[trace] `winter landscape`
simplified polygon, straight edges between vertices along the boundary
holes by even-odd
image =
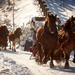
[[[8,50],[1,50],[0,53],[0,75],[56,75],[54,74],[59,75],[75,75],[75,63],[72,62],[72,61],[74,57],[74,52],[71,53],[69,61],[70,65],[70,68],[68,69],[64,69],[65,62],[61,62],[58,64],[54,61],[55,68],[54,66],[54,68],[50,68],[49,62],[51,61],[46,62],[48,63],[46,64],[42,64],[44,65],[39,64],[35,61],[35,57],[32,57],[31,61],[30,59],[30,55],[31,57],[32,53],[28,51],[24,51],[24,46],[22,46],[26,43],[26,39],[28,39],[30,37],[30,39],[32,39],[30,30],[29,30],[31,26],[31,22],[29,21],[31,21],[33,17],[42,17],[43,15],[43,14],[42,10],[41,10],[37,0],[13,0],[15,1],[14,10],[14,29],[18,28],[16,27],[21,27],[23,31],[23,36],[22,34],[20,43],[21,45],[17,48],[18,45],[16,45],[16,52],[12,51],[12,49],[9,49],[9,43],[7,49]],[[67,19],[73,15],[75,18],[75,0],[45,0],[49,8],[49,11],[54,14],[58,14],[56,15],[60,18],[61,22],[61,25],[64,24]],[[4,4],[6,5],[0,5],[0,24],[4,24],[4,25],[8,24],[8,27],[9,31],[13,31],[13,19],[12,14],[13,16],[13,10],[9,9],[7,11],[8,5],[7,5],[8,3]],[[10,0],[12,4],[13,3],[12,0]],[[64,3],[61,2],[64,1]],[[7,20],[6,22],[4,21]],[[28,36],[29,34],[30,36]],[[11,6],[10,7],[11,9]]]

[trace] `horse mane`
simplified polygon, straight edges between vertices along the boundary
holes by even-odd
[[[22,32],[21,28],[17,28],[14,32],[14,33],[18,38],[21,34],[22,36]]]
[[[64,25],[64,30],[67,31],[70,29],[71,23],[73,21],[74,17],[72,15],[66,22]]]

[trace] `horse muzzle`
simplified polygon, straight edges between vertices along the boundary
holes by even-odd
[[[51,31],[51,34],[53,34],[55,33]]]
[[[49,32],[52,34],[56,33],[50,29],[49,28]]]

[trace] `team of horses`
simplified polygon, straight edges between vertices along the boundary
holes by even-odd
[[[65,64],[64,68],[69,68],[69,60],[71,52],[74,51],[74,57],[73,61],[75,64],[75,17],[71,16],[60,28],[62,28],[58,30],[57,27],[56,23],[58,22],[59,25],[61,22],[59,18],[58,19],[57,15],[52,15],[54,14],[50,13],[46,16],[45,20],[45,24],[44,26],[40,26],[36,31],[36,42],[34,46],[33,47],[34,51],[31,50],[31,53],[32,51],[35,57],[36,55],[36,62],[38,62],[42,64],[46,64],[50,59],[50,66],[51,68],[55,66],[54,65],[53,60],[60,61],[61,61],[65,60]],[[0,25],[0,47],[5,48],[5,50],[8,44],[8,39],[9,37],[10,47],[11,50],[11,41],[13,46],[12,45],[12,50],[15,51],[16,51],[15,47],[15,43],[18,38],[19,42],[19,46],[20,44],[20,36],[22,35],[22,31],[21,28],[17,28],[14,32],[9,32],[7,26],[4,26]]]
[[[64,24],[65,25],[62,25],[60,30],[58,32],[56,23],[57,21],[59,25],[61,22],[59,18],[58,19],[57,15],[52,15],[54,14],[49,13],[45,19],[45,26],[42,26],[37,29],[36,34],[36,42],[35,44],[37,48],[36,56],[37,56],[35,60],[37,61],[35,62],[38,62],[42,64],[46,64],[50,59],[50,66],[51,68],[55,66],[54,65],[53,60],[60,61],[64,60],[65,61],[65,65],[64,68],[69,68],[69,60],[71,52],[74,51],[74,57],[73,61],[75,64],[75,17],[71,16]]]

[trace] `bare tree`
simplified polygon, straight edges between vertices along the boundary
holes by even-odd
[[[10,0],[8,0],[8,5],[10,6],[11,3]]]

